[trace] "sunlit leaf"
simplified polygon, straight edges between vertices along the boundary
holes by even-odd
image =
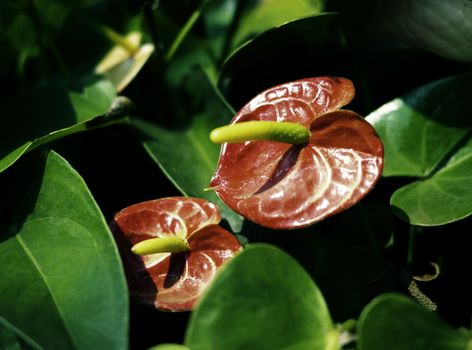
[[[377,130],[385,145],[385,161],[384,176],[402,176],[417,177],[421,179],[396,191],[390,200],[397,216],[416,225],[439,225],[458,220],[472,214],[472,191],[469,185],[472,166],[472,150],[470,138],[470,129],[472,122],[467,113],[469,109],[468,97],[472,87],[472,75],[465,75],[435,82],[421,87],[402,97],[389,102],[367,117]]]
[[[338,333],[335,329],[321,292],[304,270],[288,255],[276,247],[265,245],[255,245],[249,247],[237,256],[224,268],[200,303],[197,309],[192,315],[189,327],[187,331],[185,344],[193,350],[214,348],[221,349],[315,349],[339,349]]]
[[[115,96],[114,89],[110,82],[103,80],[97,80],[83,86],[73,87],[62,81],[58,81],[52,85],[36,89],[9,102],[2,107],[2,116],[5,116],[5,122],[0,131],[0,172],[4,171],[25,153],[40,145],[58,138],[104,124],[114,122],[113,118],[99,118],[91,123],[90,118],[104,115],[110,107]]]
[[[0,233],[0,263],[3,267],[0,271],[0,314],[17,329],[46,349],[125,349],[127,345],[128,299],[124,276],[117,250],[102,214],[82,179],[66,161],[54,152],[50,152],[46,158],[37,154],[13,169],[16,173],[7,173],[23,186],[14,192],[7,177],[3,177],[1,183],[3,205],[10,208],[13,222],[8,229]]]

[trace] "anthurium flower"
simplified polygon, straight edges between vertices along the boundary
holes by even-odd
[[[210,137],[214,141],[223,144],[218,165],[210,186],[227,205],[248,219],[264,226],[277,229],[290,229],[308,226],[352,206],[368,193],[380,177],[383,166],[383,146],[373,127],[355,112],[339,109],[352,100],[355,92],[352,82],[345,78],[319,77],[300,80],[276,86],[260,93],[239,111],[228,126],[214,130]],[[241,129],[244,137],[236,137]],[[264,130],[266,123],[268,133],[264,136]],[[249,134],[252,127],[255,137]],[[264,125],[258,126],[261,120]]]
[[[234,256],[241,248],[239,241],[229,232],[218,225],[221,220],[219,210],[214,204],[202,199],[183,197],[169,197],[136,204],[126,208],[115,215],[111,227],[118,245],[123,262],[131,296],[144,303],[154,305],[157,309],[169,311],[190,311],[199,297],[211,281],[222,264]]]
[[[115,45],[103,58],[94,69],[96,73],[105,75],[113,84],[118,92],[122,91],[136,76],[150,57],[154,51],[154,45],[149,43],[141,44],[142,33],[136,31],[123,36],[106,27],[103,30],[105,34]]]

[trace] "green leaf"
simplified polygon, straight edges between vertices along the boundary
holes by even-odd
[[[193,350],[208,349],[312,349],[334,350],[339,348],[338,334],[334,327],[322,294],[306,272],[287,254],[274,246],[264,245],[254,245],[249,247],[233,259],[219,274],[193,314],[186,335],[186,345]]]
[[[1,178],[2,206],[10,209],[12,215],[10,227],[0,233],[0,281],[0,314],[17,329],[46,349],[123,349],[127,348],[128,302],[126,283],[119,256],[109,229],[98,207],[82,179],[66,161],[54,152],[50,152],[47,157],[30,157]],[[20,185],[13,190],[9,179]]]
[[[0,129],[0,173],[9,167],[25,153],[40,145],[58,138],[104,124],[109,124],[112,120],[102,117],[91,122],[91,118],[103,115],[109,108],[115,96],[114,88],[110,82],[103,80],[95,80],[80,86],[69,86],[63,81],[57,81],[53,84],[43,88],[36,89],[27,94],[23,95],[1,107],[5,122]]]
[[[377,349],[388,350],[468,350],[472,348],[472,334],[464,329],[454,330],[439,318],[437,314],[428,311],[411,299],[401,295],[389,294],[384,294],[372,301],[363,311],[358,322],[358,350],[365,350]]]
[[[219,79],[219,83],[225,95],[233,105],[241,106],[261,91],[272,86],[305,77],[325,76],[327,71],[334,75],[343,76],[349,76],[348,72],[350,65],[347,60],[348,54],[339,41],[337,21],[337,15],[330,13],[326,13],[293,21],[264,32],[252,40],[243,45],[233,52],[225,61]],[[236,95],[236,103],[232,95]]]
[[[472,89],[472,75],[464,75],[435,82],[421,87],[402,97],[389,102],[368,116],[367,120],[373,124],[384,143],[385,151],[385,159],[384,176],[398,176],[419,177],[420,180],[404,187],[395,192],[390,203],[399,217],[415,225],[431,226],[443,224],[461,219],[472,213],[472,190],[469,185],[472,166],[472,151],[470,137],[471,120],[468,115],[469,105],[469,94]]]
[[[235,48],[251,38],[254,37],[267,30],[280,26],[285,23],[305,17],[316,15],[322,12],[323,4],[323,0],[279,0],[275,1],[269,0],[255,1],[246,2],[247,6],[243,10],[240,21],[232,41],[232,47]]]
[[[384,1],[378,10],[376,17],[378,21],[377,26],[370,30],[383,30],[385,34],[409,44],[432,52],[447,58],[462,61],[472,61],[472,55],[472,3],[468,0],[448,0],[444,1],[430,0],[407,0],[403,1]]]
[[[209,185],[217,164],[220,146],[211,143],[209,139],[210,130],[228,123],[231,119],[234,113],[225,103],[211,84],[203,71],[195,74],[196,82],[193,92],[193,98],[203,104],[202,110],[198,108],[190,124],[185,129],[174,129],[164,128],[155,124],[133,118],[131,125],[138,131],[146,150],[176,187],[186,196],[205,198],[218,205],[224,218],[228,221],[232,228],[233,232],[240,232],[243,219],[224,204],[213,191],[205,190]]]

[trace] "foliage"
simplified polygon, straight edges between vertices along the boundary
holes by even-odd
[[[0,349],[243,349],[472,349],[471,317],[472,311],[471,236],[472,124],[470,115],[472,11],[470,0],[379,1],[317,0],[204,0],[198,1],[10,0],[0,1],[0,77],[2,81],[0,151]],[[211,129],[229,123],[239,109],[260,92],[281,83],[316,76],[341,76],[353,81],[357,95],[347,108],[367,117],[385,146],[384,174],[372,192],[348,210],[303,229],[273,230],[254,224],[229,209],[209,187],[221,149],[207,139]],[[148,200],[181,195],[205,198],[220,207],[224,225],[247,247],[222,269],[192,313],[164,313],[130,300],[121,259],[107,223],[124,207]],[[438,311],[425,309],[432,302]]]

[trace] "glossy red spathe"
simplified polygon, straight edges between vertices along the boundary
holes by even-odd
[[[346,78],[321,77],[300,80],[276,86],[261,93],[242,108],[232,120],[231,124],[252,120],[263,120],[295,122],[309,128],[311,132],[310,141],[304,145],[294,145],[271,141],[249,141],[237,144],[223,144],[219,163],[210,185],[227,205],[248,219],[264,226],[277,229],[290,229],[308,226],[352,206],[369,192],[381,175],[383,164],[383,146],[373,127],[354,112],[339,109],[351,101],[354,96],[354,88],[352,82]]]
[[[222,220],[218,209],[214,204],[202,199],[183,197],[169,197],[137,204],[126,208],[115,215],[111,227],[118,245],[123,262],[131,296],[144,303],[153,305],[158,309],[168,311],[187,311],[192,309],[199,297],[214,277],[220,266],[235,255],[241,248],[239,241],[230,233],[217,224]],[[190,250],[186,252],[180,253],[161,253],[139,256],[131,253],[131,247],[144,240],[157,237],[165,237],[169,235],[174,235],[187,240]]]

